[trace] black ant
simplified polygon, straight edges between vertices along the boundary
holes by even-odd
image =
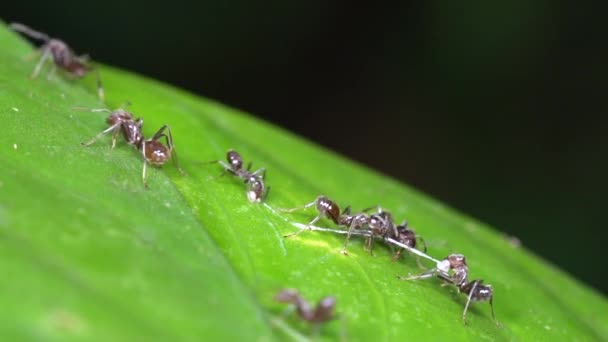
[[[266,187],[264,182],[266,169],[265,168],[261,168],[253,172],[250,171],[253,163],[249,162],[246,169],[243,168],[243,160],[239,153],[234,150],[229,150],[226,155],[227,163],[221,160],[214,160],[207,163],[219,163],[224,169],[220,175],[221,176],[226,172],[227,172],[242,179],[247,185],[247,197],[250,202],[262,202],[268,195],[270,191],[270,187]]]
[[[301,297],[297,290],[293,289],[283,289],[273,298],[282,303],[289,303],[294,305],[298,315],[303,320],[312,323],[315,329],[315,334],[318,335],[320,324],[325,323],[338,317],[334,312],[336,304],[336,298],[333,296],[326,296],[320,300],[316,307],[313,308],[308,301]]]
[[[41,32],[36,31],[25,25],[18,23],[11,23],[10,27],[14,30],[34,39],[42,41],[43,43],[39,50],[42,55],[29,78],[36,78],[44,64],[50,56],[54,64],[48,77],[50,79],[54,74],[56,66],[65,71],[70,75],[76,78],[81,78],[91,71],[95,70],[97,79],[98,96],[103,102],[105,98],[104,91],[102,86],[100,74],[92,65],[88,55],[83,55],[79,56],[75,54],[73,50],[63,41],[49,36]]]
[[[451,284],[456,286],[458,291],[467,295],[467,300],[462,317],[464,324],[467,324],[466,315],[471,301],[484,301],[488,300],[490,305],[493,319],[496,320],[493,305],[493,289],[491,285],[483,284],[483,280],[476,280],[468,281],[468,267],[464,255],[460,254],[451,254],[438,263],[436,268],[415,276],[405,277],[398,277],[402,280],[412,280],[425,279],[436,276],[446,283],[442,286]],[[451,270],[454,274],[449,274]]]
[[[130,145],[141,151],[143,160],[142,181],[147,189],[147,165],[148,163],[154,166],[160,166],[164,164],[172,158],[175,165],[183,175],[184,172],[179,165],[170,127],[164,124],[154,135],[151,139],[145,139],[142,132],[143,124],[143,119],[139,118],[135,119],[131,113],[120,108],[113,111],[108,109],[88,109],[93,112],[105,112],[110,113],[106,121],[109,127],[95,136],[90,140],[81,144],[85,146],[89,146],[108,133],[112,133],[112,148],[115,147],[118,134],[122,133],[124,140]],[[166,141],[166,146],[159,140],[164,137]]]

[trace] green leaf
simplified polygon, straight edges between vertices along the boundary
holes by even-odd
[[[108,67],[100,69],[111,109],[129,100],[134,104],[128,109],[145,119],[144,131],[149,137],[162,125],[170,123],[185,176],[170,163],[159,169],[151,169],[148,190],[141,183],[141,158],[137,151],[121,142],[113,151],[108,137],[87,148],[79,144],[106,128],[104,115],[74,110],[76,106],[99,108],[92,77],[74,82],[64,77],[27,79],[36,61],[24,61],[32,47],[4,26],[0,32],[0,113],[4,129],[0,139],[0,265],[3,277],[0,287],[0,334],[3,340],[45,339],[139,340],[148,337],[166,340],[263,340],[302,339],[310,335],[310,328],[295,317],[280,317],[284,307],[271,298],[280,288],[294,287],[313,302],[330,293],[338,297],[338,311],[345,320],[331,322],[320,329],[323,338],[338,339],[345,332],[350,340],[439,340],[461,341],[473,339],[510,340],[608,340],[608,304],[603,297],[522,248],[512,246],[500,233],[406,186],[242,112],[141,77]],[[473,303],[466,326],[461,321],[465,297],[434,279],[415,282],[399,281],[396,276],[421,272],[411,254],[391,263],[389,248],[377,245],[373,256],[364,251],[360,241],[351,242],[348,257],[339,253],[344,237],[311,231],[287,240],[281,236],[296,229],[290,222],[309,222],[315,215],[314,210],[285,214],[272,209],[297,207],[324,193],[339,203],[359,208],[380,204],[391,211],[398,220],[406,218],[429,243],[429,253],[438,259],[457,251],[467,256],[472,277],[494,285],[496,315],[501,325],[493,324],[488,303]],[[267,184],[273,187],[265,205],[248,203],[242,181],[226,176],[220,178],[221,166],[202,162],[220,159],[233,147],[257,167],[267,167]]]

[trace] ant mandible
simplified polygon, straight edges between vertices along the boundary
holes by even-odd
[[[76,78],[81,78],[91,71],[95,71],[97,79],[97,88],[99,100],[105,101],[105,97],[100,75],[97,69],[92,66],[88,55],[77,56],[74,52],[66,43],[59,39],[49,37],[48,35],[41,32],[36,31],[29,27],[20,23],[11,23],[10,27],[14,30],[36,40],[42,41],[43,45],[38,49],[42,54],[30,77],[35,79],[39,74],[45,62],[51,57],[54,64],[48,77],[50,79],[55,72],[55,68],[57,67],[65,71],[70,75]]]
[[[144,185],[147,189],[147,163],[159,167],[166,163],[170,159],[172,159],[177,169],[184,175],[184,172],[179,165],[170,127],[164,124],[150,139],[145,139],[142,132],[143,124],[143,119],[139,118],[135,119],[131,113],[121,108],[112,111],[108,109],[87,109],[93,112],[106,112],[110,114],[106,120],[109,127],[98,134],[90,140],[81,144],[85,146],[89,146],[108,133],[112,133],[112,149],[115,147],[118,134],[122,133],[124,140],[130,145],[141,151],[143,160],[142,179]],[[166,146],[159,140],[164,137],[166,141]],[[84,108],[75,108],[79,110]]]

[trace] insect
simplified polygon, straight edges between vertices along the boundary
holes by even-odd
[[[461,254],[451,254],[437,264],[436,268],[415,276],[405,277],[398,277],[402,280],[412,280],[425,279],[436,276],[446,283],[443,285],[455,285],[458,291],[467,295],[467,300],[462,317],[464,324],[467,324],[466,316],[469,306],[472,301],[488,301],[491,307],[492,317],[496,321],[493,305],[493,289],[491,285],[487,284],[483,284],[483,280],[476,280],[468,281],[468,268],[465,256]]]
[[[371,254],[374,239],[380,238],[386,242],[388,238],[392,238],[401,243],[415,249],[417,238],[415,232],[407,227],[406,221],[400,226],[395,225],[391,214],[379,206],[365,209],[360,213],[355,214],[351,214],[350,206],[346,207],[344,211],[340,213],[340,208],[337,203],[325,196],[321,195],[311,202],[303,206],[290,209],[278,209],[284,212],[293,212],[299,210],[303,210],[314,206],[319,214],[308,223],[308,224],[297,231],[284,236],[288,238],[299,234],[306,230],[311,230],[311,227],[319,220],[324,217],[328,218],[333,221],[336,225],[347,227],[347,236],[343,247],[340,253],[347,254],[348,242],[355,231],[362,231],[367,233],[365,243],[366,248]],[[394,256],[394,261],[398,258],[404,248],[400,248]],[[365,213],[375,208],[378,209],[376,213],[369,215]],[[424,244],[425,248],[426,253],[426,244]]]
[[[334,313],[337,302],[335,296],[327,296],[321,299],[316,306],[313,308],[308,301],[301,297],[297,290],[293,289],[283,289],[273,298],[282,303],[289,303],[294,305],[298,316],[303,320],[312,323],[315,329],[317,335],[321,324],[334,319],[338,317]]]
[[[152,138],[146,140],[142,132],[143,124],[143,119],[139,118],[135,119],[131,113],[121,108],[112,111],[108,109],[88,109],[93,112],[106,112],[110,114],[106,120],[109,127],[98,134],[88,141],[80,144],[85,146],[89,146],[105,135],[112,133],[112,148],[116,147],[116,141],[121,132],[126,143],[141,151],[143,160],[142,181],[147,189],[147,163],[156,166],[161,166],[166,163],[169,159],[173,159],[173,161],[178,170],[183,174],[184,172],[179,165],[170,127],[168,125],[164,125],[156,132]],[[164,136],[166,145],[160,141]]]
[[[43,45],[39,49],[41,56],[32,73],[30,78],[36,78],[40,72],[45,63],[50,57],[53,62],[53,66],[48,76],[49,80],[53,76],[57,68],[63,69],[66,73],[76,78],[81,78],[91,71],[95,71],[97,79],[97,89],[99,98],[104,101],[105,97],[100,75],[97,69],[94,68],[88,55],[76,55],[72,49],[63,41],[49,36],[41,32],[36,31],[25,25],[18,23],[11,23],[10,27],[14,30],[36,40],[42,41]]]
[[[304,231],[307,230],[319,220],[324,217],[328,218],[337,225],[350,227],[349,232],[364,226],[369,223],[368,215],[362,214],[350,215],[350,207],[347,207],[341,214],[339,205],[335,202],[324,195],[320,195],[313,201],[303,206],[289,209],[278,209],[279,211],[292,213],[291,212],[302,210],[315,206],[318,213],[318,215],[309,222],[306,226],[295,232],[284,236],[286,238],[298,235]],[[346,249],[346,244],[344,250]]]
[[[427,253],[427,246],[425,240],[421,237],[415,233],[415,231],[409,228],[407,221],[405,221],[396,227],[396,236],[393,238],[397,241],[411,248],[416,248],[418,244],[417,241],[421,242],[423,246],[423,253]],[[404,249],[405,248],[399,248],[393,257],[393,261],[397,260],[400,256]]]
[[[226,155],[227,163],[221,160],[214,160],[207,163],[219,163],[224,169],[220,175],[221,176],[227,172],[242,179],[247,185],[247,197],[249,201],[258,203],[263,201],[268,195],[270,188],[265,186],[265,168],[261,168],[253,172],[250,171],[252,163],[248,163],[247,167],[243,169],[243,160],[239,153],[234,150],[229,150]]]

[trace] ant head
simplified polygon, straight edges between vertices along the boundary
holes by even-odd
[[[455,268],[463,266],[467,266],[466,259],[464,255],[460,254],[450,254],[446,259],[448,260],[451,266],[451,268]]]
[[[296,301],[299,297],[299,293],[294,289],[282,289],[274,298],[275,300],[284,303],[292,303]]]
[[[383,227],[386,223],[386,221],[383,216],[383,215],[378,214],[374,214],[369,216],[369,225],[371,229],[379,229]]]
[[[399,241],[408,246],[412,248],[415,248],[417,243],[416,239],[416,235],[414,231],[402,225],[401,225],[397,227],[398,239]]]
[[[78,78],[80,78],[84,76],[91,71],[91,68],[87,64],[75,59],[65,66],[65,69],[72,75]]]
[[[486,285],[482,284],[482,280],[481,279],[478,283],[477,287],[475,288],[475,292],[473,295],[474,299],[481,301],[490,300],[493,296],[493,289],[491,285]]]
[[[337,302],[335,296],[328,296],[321,299],[316,309],[316,317],[315,321],[327,321],[333,318],[333,314]]]
[[[381,217],[385,222],[391,222],[392,220],[392,215],[388,212],[381,209],[378,213],[377,215]]]
[[[337,302],[335,297],[333,296],[328,296],[321,299],[321,301],[319,303],[319,307],[328,310],[333,310],[335,307]]]
[[[233,150],[229,150],[227,153],[227,160],[233,169],[238,170],[236,169],[241,169],[243,164],[243,161],[239,153]]]
[[[357,224],[357,225],[361,226],[365,225],[369,223],[369,219],[367,215],[363,214],[357,214],[353,219]]]

